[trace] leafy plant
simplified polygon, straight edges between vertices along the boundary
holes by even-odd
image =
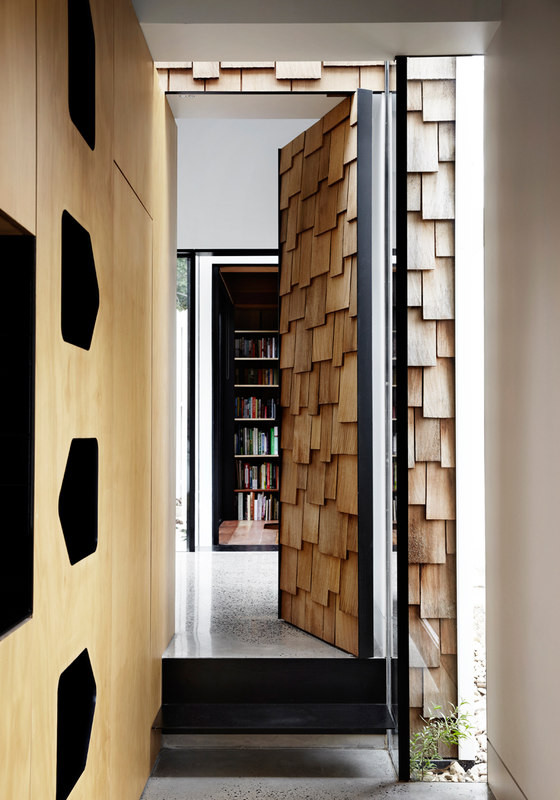
[[[447,746],[456,746],[462,740],[468,737],[469,733],[472,729],[467,712],[464,708],[467,701],[463,701],[456,706],[450,703],[451,714],[445,715],[441,713],[443,707],[435,705],[427,719],[423,717],[424,727],[410,738],[410,764],[412,779],[423,780],[426,772],[433,770],[438,759],[440,743]]]

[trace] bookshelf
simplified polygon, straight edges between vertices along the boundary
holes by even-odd
[[[214,322],[213,353],[214,410],[213,459],[214,480],[213,503],[213,547],[231,549],[277,549],[280,488],[279,409],[280,392],[278,266],[271,260],[267,263],[218,264],[214,266],[213,306]]]
[[[233,449],[235,477],[236,512],[238,521],[278,521],[279,487],[279,428],[278,421],[279,395],[279,342],[278,329],[239,329],[234,331],[234,426]]]

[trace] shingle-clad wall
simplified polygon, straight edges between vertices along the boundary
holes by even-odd
[[[455,305],[454,287],[455,149],[455,59],[408,59],[408,148],[407,161],[408,183],[408,420],[409,522],[408,527],[411,727],[413,731],[421,724],[420,715],[427,715],[437,704],[445,710],[457,700],[456,584],[455,525],[455,390],[454,327]]]
[[[163,90],[173,92],[282,92],[339,91],[352,92],[359,88],[384,91],[384,63],[380,61],[362,62],[276,62],[265,62],[177,62],[156,64]]]

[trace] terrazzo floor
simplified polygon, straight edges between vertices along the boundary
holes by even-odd
[[[206,737],[206,743],[186,743],[183,736],[182,747],[164,746],[141,800],[357,800],[401,797],[416,800],[431,798],[437,800],[487,800],[492,797],[485,784],[398,783],[389,755],[372,740],[381,737],[304,737],[278,736],[249,742],[238,747],[232,736],[228,737]]]
[[[218,552],[200,551],[195,553],[177,552],[176,557],[176,633],[165,653],[165,658],[275,658],[284,657],[299,658],[350,658],[353,657],[278,619],[278,552]]]

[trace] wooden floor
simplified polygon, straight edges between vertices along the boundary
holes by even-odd
[[[223,521],[219,529],[219,545],[274,545],[278,544],[278,522],[250,521],[235,521]]]

